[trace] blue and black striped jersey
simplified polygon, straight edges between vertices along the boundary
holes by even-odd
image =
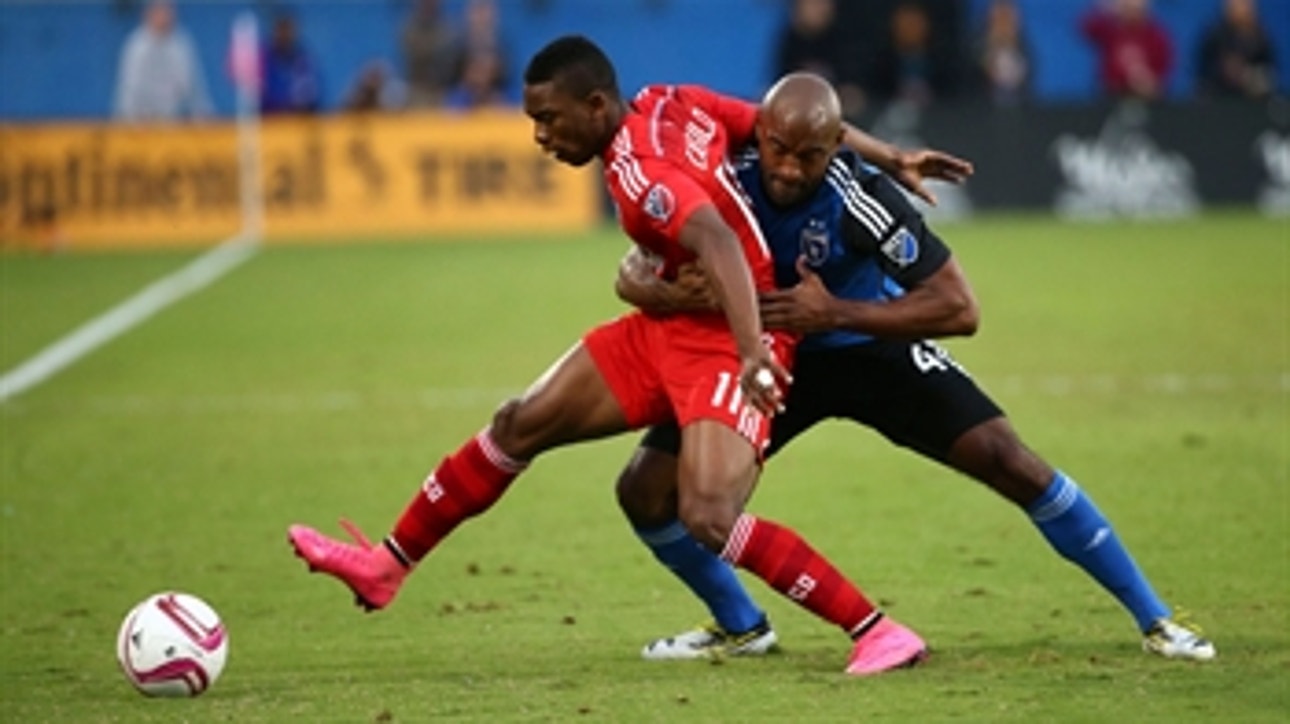
[[[750,147],[734,157],[735,171],[752,204],[773,256],[777,286],[786,287],[797,283],[796,260],[802,256],[836,297],[862,301],[884,301],[898,296],[939,269],[951,257],[948,247],[926,227],[920,214],[888,178],[847,149],[839,152],[831,162],[826,178],[810,199],[788,208],[776,207],[765,194],[757,152]],[[848,346],[870,341],[871,336],[849,331],[831,331],[808,336],[801,344],[802,349]]]

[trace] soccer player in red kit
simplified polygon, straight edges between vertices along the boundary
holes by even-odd
[[[768,417],[781,407],[794,340],[783,334],[762,331],[755,292],[774,288],[772,260],[755,218],[728,165],[726,151],[751,139],[757,107],[697,87],[649,86],[628,104],[620,97],[612,63],[594,43],[576,35],[555,40],[533,56],[525,72],[524,109],[534,122],[534,140],[561,162],[579,167],[599,157],[625,233],[656,259],[661,276],[671,278],[682,264],[698,262],[710,280],[721,311],[655,317],[636,311],[593,329],[517,399],[503,403],[488,426],[439,464],[413,497],[382,544],[372,545],[356,528],[342,521],[357,543],[341,543],[301,524],[289,528],[289,541],[311,567],[345,582],[365,609],[381,609],[393,599],[411,569],[462,521],[491,507],[536,455],[557,447],[675,419],[682,433],[677,492],[679,518],[694,541],[765,580],[771,587],[848,633],[855,642],[847,672],[866,675],[915,663],[926,653],[921,638],[886,617],[839,571],[792,530],[742,511],[760,473],[760,454],[768,439]]]

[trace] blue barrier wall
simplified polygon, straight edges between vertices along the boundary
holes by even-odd
[[[618,63],[624,88],[630,91],[649,81],[693,81],[748,98],[759,95],[773,72],[770,49],[786,14],[784,0],[498,0],[503,26],[517,65],[550,38],[563,33],[582,32],[598,40]],[[0,119],[23,120],[106,117],[110,114],[119,47],[138,22],[137,3],[121,0],[0,0]],[[397,35],[410,6],[409,0],[333,0],[292,3],[180,0],[179,19],[197,42],[213,99],[220,113],[230,113],[234,103],[224,67],[231,19],[244,9],[293,8],[304,37],[321,62],[327,107],[335,107],[362,65],[380,57],[400,69]],[[1078,17],[1096,0],[1019,0],[1025,19],[1025,28],[1036,51],[1036,91],[1041,98],[1060,102],[1095,98],[1094,56],[1077,32]],[[1155,0],[1156,11],[1174,35],[1179,61],[1170,89],[1176,98],[1190,93],[1196,38],[1217,12],[1219,0]],[[1259,0],[1262,15],[1278,46],[1281,89],[1290,91],[1290,0]],[[986,0],[939,0],[961,5],[965,27],[975,28]],[[458,17],[464,0],[446,0],[446,11]]]

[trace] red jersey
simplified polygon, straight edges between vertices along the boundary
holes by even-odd
[[[613,141],[603,155],[605,179],[617,208],[621,227],[641,248],[662,261],[661,275],[672,280],[680,266],[697,258],[679,243],[681,227],[697,209],[711,203],[738,238],[757,290],[774,289],[773,260],[749,203],[728,163],[728,150],[750,142],[758,109],[753,105],[694,86],[648,86],[638,94]],[[637,311],[594,329],[583,338],[585,345],[632,428],[674,420],[683,427],[698,419],[714,419],[734,430],[760,450],[768,443],[769,421],[744,401],[738,382],[742,366],[725,317],[721,312],[670,315],[654,318]],[[770,332],[763,338],[783,364],[790,364],[794,339],[787,333]]]
[[[738,236],[757,290],[774,289],[773,259],[746,197],[728,164],[728,151],[750,142],[757,114],[755,105],[696,86],[657,86],[645,87],[630,105],[630,111],[603,157],[606,184],[615,203],[621,227],[639,246],[662,260],[662,277],[672,280],[679,266],[696,258],[679,243],[680,230],[690,214],[705,203],[711,203]]]

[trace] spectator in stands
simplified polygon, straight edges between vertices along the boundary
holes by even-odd
[[[466,7],[464,29],[455,65],[451,94],[454,104],[465,104],[474,107],[482,103],[490,103],[508,98],[510,57],[506,44],[501,36],[497,6],[493,0],[469,0]]]
[[[938,41],[934,36],[934,28],[926,7],[919,0],[901,0],[895,7],[890,17],[888,38],[877,53],[871,86],[874,95],[884,100],[926,105],[936,98],[953,95],[957,85],[955,66],[961,59],[949,55],[956,51],[955,43],[943,38]]]
[[[341,109],[350,112],[371,112],[397,110],[406,106],[406,87],[397,77],[388,63],[382,60],[374,60],[365,65],[346,95]]]
[[[1273,48],[1267,33],[1261,24],[1254,0],[1225,0],[1221,17],[1204,33],[1199,47],[1198,70],[1198,88],[1204,94],[1218,96],[1264,98],[1271,94],[1276,85],[1275,61]]]
[[[987,8],[984,25],[974,49],[974,58],[981,86],[992,101],[1000,105],[1014,105],[1028,98],[1030,91],[1032,56],[1022,30],[1020,12],[1015,0],[992,0]]]
[[[191,40],[185,31],[177,25],[173,6],[166,0],[155,0],[147,5],[142,25],[129,35],[120,54],[114,105],[116,118],[131,121],[168,121],[209,116],[212,111],[201,63]]]
[[[418,0],[412,13],[403,28],[401,43],[405,60],[408,89],[408,106],[415,108],[434,108],[442,105],[454,78],[456,60],[459,55],[458,38],[453,28],[442,15],[440,0]]]
[[[516,105],[517,100],[508,93],[502,69],[502,61],[496,53],[478,52],[467,58],[462,77],[447,96],[444,106],[453,110],[472,110],[491,107],[503,107]]]
[[[321,102],[321,81],[316,64],[308,51],[298,39],[297,26],[294,18],[283,14],[275,20],[271,36],[264,53],[264,78],[261,90],[261,111],[265,114],[297,114],[318,112]]]
[[[857,50],[838,26],[836,0],[793,0],[788,24],[782,30],[778,41],[774,77],[778,78],[792,71],[810,71],[832,81],[842,103],[844,116],[855,117],[864,109],[864,94],[859,80]]]
[[[1107,0],[1084,16],[1081,23],[1083,34],[1096,47],[1099,57],[1099,77],[1104,92],[1113,97],[1134,97],[1144,99],[1156,99],[1163,96],[1174,61],[1173,43],[1167,31],[1151,13],[1150,0]]]

